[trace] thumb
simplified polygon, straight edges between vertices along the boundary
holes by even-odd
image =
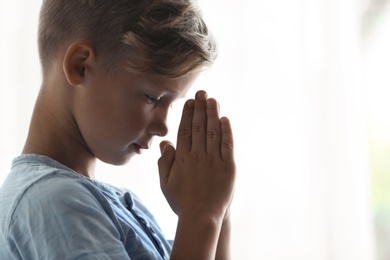
[[[162,141],[160,144],[161,157],[158,161],[158,165],[160,178],[160,184],[162,188],[165,183],[167,183],[169,176],[172,164],[174,159],[175,153],[175,149],[172,144],[168,141]]]
[[[166,151],[167,153],[169,149],[174,149],[173,144],[170,142],[166,140],[165,140],[161,142],[160,145],[160,150],[163,157],[164,152],[165,153]]]

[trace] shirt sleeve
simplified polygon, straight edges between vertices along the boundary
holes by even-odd
[[[47,178],[36,183],[28,189],[20,200],[11,218],[8,236],[13,254],[22,259],[38,260],[43,259],[116,259],[130,259],[123,245],[124,235],[113,213],[108,205],[104,205],[107,201],[100,197],[99,193],[85,182],[67,177]]]

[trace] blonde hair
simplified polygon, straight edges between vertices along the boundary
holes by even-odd
[[[64,44],[77,39],[86,39],[94,46],[96,54],[101,56],[104,60],[108,71],[114,69],[118,62],[123,61],[127,62],[127,69],[137,73],[152,73],[172,77],[178,77],[195,70],[201,69],[213,62],[216,57],[216,44],[202,18],[201,13],[193,1],[189,0],[117,0],[113,1],[107,0],[43,0],[40,16],[38,39],[40,58],[44,73],[49,68],[55,57],[59,48]]]

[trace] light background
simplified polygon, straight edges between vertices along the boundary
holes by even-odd
[[[390,195],[388,191],[390,171],[390,116],[389,60],[390,11],[385,1],[341,0],[199,0],[205,17],[217,39],[220,49],[218,61],[195,84],[190,94],[201,88],[220,101],[222,113],[231,119],[235,134],[238,175],[236,194],[233,206],[233,259],[302,260],[354,260],[389,259],[390,254],[386,252],[386,242],[390,243],[389,235]],[[36,42],[37,21],[41,0],[0,0],[0,184],[9,170],[11,160],[20,153],[25,139],[31,114],[41,81]],[[97,179],[129,188],[139,195],[155,215],[168,237],[173,238],[177,220],[160,192],[157,168],[159,154],[158,143],[163,139],[156,139],[151,149],[125,166],[115,167],[99,163],[97,169]],[[174,142],[183,102],[175,104],[169,118],[170,134],[165,138]]]

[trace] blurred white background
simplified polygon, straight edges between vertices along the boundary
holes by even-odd
[[[220,100],[222,113],[231,119],[235,134],[238,175],[236,194],[233,206],[233,259],[302,260],[379,260],[374,228],[368,130],[372,122],[383,139],[390,143],[390,103],[389,72],[389,42],[390,14],[385,1],[363,0],[278,0],[274,1],[256,0],[199,0],[206,19],[219,44],[220,49],[218,61],[196,83],[190,94],[194,94],[198,89],[206,89],[211,96]],[[0,0],[0,184],[9,170],[11,160],[20,153],[25,139],[32,110],[41,82],[40,69],[36,41],[37,23],[41,0]],[[155,215],[168,237],[174,238],[176,218],[160,192],[157,167],[159,138],[151,149],[124,166],[115,167],[99,163],[97,170],[97,179],[129,188],[139,195]],[[183,102],[174,105],[169,121],[170,133],[166,138],[174,142]]]

